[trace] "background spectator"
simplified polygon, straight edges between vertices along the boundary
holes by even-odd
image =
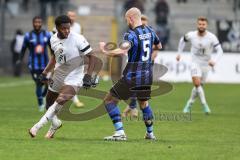
[[[13,71],[14,76],[19,77],[21,74],[21,68],[20,63],[17,63],[18,59],[19,61],[20,56],[23,43],[24,39],[24,36],[22,30],[18,29],[17,28],[16,33],[12,41],[11,42],[10,48],[12,53],[12,57]]]

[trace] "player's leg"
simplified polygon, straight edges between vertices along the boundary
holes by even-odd
[[[146,128],[146,133],[144,138],[147,139],[155,140],[156,138],[153,133],[153,113],[149,103],[147,100],[141,100],[141,98],[138,102],[142,112],[143,118]]]
[[[34,79],[35,85],[35,93],[37,98],[39,110],[41,112],[45,111],[44,110],[43,98],[42,94],[43,90],[42,89],[43,84],[40,82],[38,78],[41,73],[41,71],[39,70],[32,70],[31,73],[33,81]]]
[[[126,140],[127,138],[124,131],[122,122],[121,115],[119,108],[117,105],[120,99],[125,100],[129,99],[129,98],[131,94],[129,88],[131,88],[128,84],[124,79],[120,79],[110,90],[110,93],[107,94],[104,100],[105,107],[112,121],[115,128],[115,133],[111,136],[106,137],[103,139],[108,140],[116,140],[114,141],[122,140]]]
[[[37,123],[31,128],[30,133],[32,137],[35,137],[37,133],[44,125],[48,123],[48,121],[52,121],[53,119],[61,109],[65,103],[73,97],[76,93],[76,92],[73,86],[68,85],[64,85],[61,89],[57,98],[55,102],[49,107],[47,111],[42,117],[38,123]]]
[[[200,83],[201,71],[198,65],[193,63],[191,67],[191,71],[192,81],[194,85],[192,89],[190,97],[185,106],[183,110],[183,113],[189,113],[193,104],[198,96],[197,87],[195,86],[199,86]]]
[[[137,103],[137,98],[135,97],[133,98],[131,98],[130,101],[129,105],[127,105],[122,114],[122,117],[127,117],[129,114],[133,117],[137,117],[138,116]]]
[[[204,68],[202,68],[202,73],[201,82],[201,86],[200,91],[201,89],[201,94],[199,94],[200,100],[203,107],[203,111],[207,114],[210,114],[211,112],[211,111],[207,103],[205,96],[203,85],[206,81],[206,80],[208,73],[208,68],[206,67]]]
[[[123,126],[122,120],[121,118],[121,114],[118,106],[117,105],[119,100],[111,95],[111,93],[108,93],[105,98],[104,101],[105,106],[107,113],[108,111],[109,116],[111,119],[113,123],[115,129],[115,133],[111,136],[104,137],[104,140],[117,141],[123,141],[127,139],[127,138],[124,131]]]
[[[72,100],[74,103],[76,107],[83,107],[84,105],[79,99],[77,95],[75,95],[72,99]]]
[[[45,136],[45,138],[53,138],[54,135],[58,129],[62,127],[62,123],[60,119],[59,120],[56,114],[52,119],[52,123],[48,131]],[[50,90],[48,90],[46,97],[46,110],[48,110],[48,108],[52,105],[53,105],[57,98],[59,94],[56,92],[54,92]]]

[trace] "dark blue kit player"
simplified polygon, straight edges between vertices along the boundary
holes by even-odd
[[[105,137],[104,140],[119,141],[126,140],[127,138],[123,128],[120,111],[117,105],[120,100],[126,100],[130,98],[136,97],[138,101],[140,107],[143,114],[143,118],[146,128],[145,139],[155,140],[156,139],[153,133],[153,114],[150,105],[148,101],[150,98],[151,93],[152,75],[152,65],[153,67],[151,56],[152,58],[153,49],[161,49],[161,44],[156,34],[153,29],[147,26],[142,25],[141,17],[141,13],[139,9],[135,8],[131,8],[125,13],[125,18],[129,27],[130,28],[128,32],[124,34],[124,42],[122,43],[124,47],[120,47],[114,50],[108,51],[104,50],[104,43],[100,43],[100,47],[102,52],[112,56],[117,55],[124,54],[126,51],[128,55],[128,62],[123,72],[122,78],[110,89],[110,93],[106,95],[104,101],[105,107],[112,121],[115,128],[115,133],[111,136]],[[125,50],[125,43],[129,43],[129,48]]]
[[[36,16],[37,17],[34,17],[32,21],[33,25],[33,30],[25,34],[23,45],[21,53],[21,61],[27,49],[29,50],[28,63],[28,67],[32,76],[33,79],[36,85],[36,94],[38,102],[39,110],[40,111],[44,111],[45,106],[44,108],[43,98],[45,97],[47,90],[47,84],[43,84],[40,80],[40,76],[42,72],[48,63],[49,58],[48,57],[48,45],[50,48],[50,41],[51,33],[47,31],[42,29],[42,20],[40,17]]]

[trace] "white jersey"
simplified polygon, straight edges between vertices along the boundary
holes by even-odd
[[[85,55],[92,51],[92,48],[91,48],[89,43],[88,42],[85,38],[85,37],[81,35],[74,32],[70,32],[70,33],[66,39],[60,39],[57,37],[57,33],[56,33],[51,37],[50,41],[51,45],[51,49],[53,50],[55,56],[56,64],[55,68],[56,68],[70,60],[81,55]]]
[[[83,34],[81,32],[81,25],[78,23],[74,22],[71,26],[70,30],[71,28],[71,32],[72,31],[79,34]]]
[[[207,33],[203,36],[199,36],[198,33],[198,31],[190,31],[192,32],[188,32],[184,37],[184,41],[188,41],[192,44],[191,45],[192,61],[196,63],[204,65],[208,65],[208,62],[211,58],[211,53],[213,52],[213,48],[215,48],[218,44],[219,46],[219,42],[216,36],[212,33],[208,31],[205,32]]]
[[[81,35],[74,32],[70,32],[70,33],[66,39],[60,39],[57,37],[57,33],[56,33],[51,37],[50,41],[51,45],[51,49],[53,50],[55,57],[56,63],[53,76],[49,85],[49,89],[54,92],[58,92],[64,84],[73,86],[75,88],[80,87],[82,84],[82,79],[84,75],[84,58],[83,56],[91,52],[93,50],[92,49],[87,41],[84,36]]]

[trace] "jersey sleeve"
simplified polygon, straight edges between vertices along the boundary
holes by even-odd
[[[77,40],[78,43],[77,44],[79,49],[84,55],[89,54],[92,50],[92,49],[89,43],[84,36],[80,35],[79,36],[79,40]]]
[[[123,39],[123,40],[127,41],[131,43],[131,47],[132,47],[134,43],[134,39],[133,35],[128,32],[124,34]]]
[[[154,45],[158,45],[160,42],[159,38],[155,32],[154,31],[153,37],[153,41]]]
[[[185,34],[183,38],[184,42],[187,42],[191,40],[191,36],[192,34],[193,33],[189,32]]]
[[[220,45],[220,43],[218,39],[215,35],[213,35],[212,40],[212,44],[215,49],[218,45]]]

